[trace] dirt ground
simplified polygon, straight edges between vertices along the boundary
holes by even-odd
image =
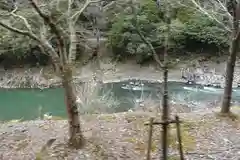
[[[132,112],[113,114],[91,115],[84,115],[81,119],[84,135],[86,140],[86,144],[84,148],[79,150],[70,149],[67,145],[68,126],[66,120],[52,120],[40,121],[18,122],[8,122],[0,125],[0,159],[3,160],[88,160],[126,160],[145,159],[147,147],[148,133],[148,127],[143,124],[148,121],[150,117],[155,117],[155,121],[160,121],[160,115],[155,112],[144,112]],[[216,114],[220,110],[217,108],[198,112],[186,113],[179,113],[180,119],[184,121],[181,126],[181,131],[183,143],[184,155],[186,160],[239,160],[240,156],[240,107],[233,107],[232,110],[238,117],[224,118]],[[160,126],[155,126],[153,134],[152,153],[152,159],[159,159],[161,151],[160,146],[161,138],[161,130]],[[179,159],[177,147],[176,129],[173,125],[170,130],[169,139],[169,159],[174,160]],[[48,146],[45,150],[41,151],[44,145],[51,139],[56,139],[51,146]]]

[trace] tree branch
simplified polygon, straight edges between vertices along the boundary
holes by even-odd
[[[36,37],[32,32],[31,27],[27,20],[25,19],[27,18],[22,17],[24,16],[18,15],[16,13],[18,9],[18,8],[15,4],[14,8],[15,7],[12,11],[6,14],[2,14],[1,16],[11,16],[19,18],[22,20],[23,20],[24,23],[28,30],[29,31],[25,31],[23,32],[28,32]],[[16,31],[16,28],[15,29]]]
[[[37,5],[35,1],[33,0],[29,0],[31,4],[35,10],[44,21],[48,26],[49,24],[49,26],[52,31],[57,37],[61,44],[63,45],[63,43],[64,43],[60,32],[61,32],[58,27],[54,24],[49,16],[44,14]]]
[[[191,0],[192,4],[193,3],[197,10],[209,17],[211,19],[215,21],[220,25],[226,30],[230,32],[231,32],[231,28],[228,27],[214,16],[212,15],[206,10],[202,7],[201,6],[201,5],[194,0]],[[222,3],[218,5],[220,5],[222,8],[223,4]],[[224,7],[223,8],[226,12],[226,8]]]
[[[6,24],[1,21],[0,22],[0,26],[2,26],[4,28],[13,32],[21,35],[30,37],[32,39],[38,41],[36,42],[41,42],[39,38],[37,38],[37,36],[32,33],[31,33],[28,31],[18,29],[13,27]]]
[[[164,65],[160,60],[153,46],[152,45],[145,37],[141,32],[138,26],[138,22],[136,10],[134,6],[132,5],[134,4],[131,4],[132,12],[134,13],[132,13],[134,16],[134,21],[133,23],[135,24],[133,24],[135,28],[134,28],[136,32],[140,37],[143,42],[149,47],[153,56],[153,57],[160,67],[160,68],[164,68]]]
[[[11,15],[11,14],[16,12],[18,8],[16,5],[15,7],[9,14],[9,12],[6,14],[0,14],[2,16],[7,16]]]
[[[147,40],[141,32],[136,26],[135,29],[137,33],[145,44],[149,47],[155,60],[159,65],[162,69],[164,65],[163,64],[160,60],[154,48],[151,43]]]
[[[35,1],[36,0],[29,0],[30,4],[32,5],[35,10],[44,21],[50,28],[52,32],[56,35],[59,47],[58,46],[60,57],[62,62],[60,63],[66,63],[67,61],[67,56],[65,52],[64,47],[65,46],[64,43],[63,36],[62,38],[60,28],[55,25],[49,16],[44,14],[37,5]]]
[[[70,40],[69,53],[68,59],[69,63],[73,63],[71,62],[76,59],[76,32],[74,26],[75,28],[75,24],[72,18],[71,17],[72,11],[71,13],[72,9],[72,0],[68,0],[68,26],[70,34],[70,38],[69,38]]]
[[[83,12],[91,3],[95,3],[100,2],[100,0],[96,0],[94,1],[90,0],[86,0],[86,1],[81,9],[72,15],[72,9],[71,4],[72,6],[72,0],[68,0],[68,25],[70,37],[70,44],[68,54],[69,52],[68,59],[69,63],[72,63],[76,58],[76,51],[77,39],[75,26],[77,21],[79,18],[79,17]]]
[[[21,35],[26,36],[38,42],[41,46],[47,50],[48,50],[48,53],[54,58],[52,59],[56,59],[58,58],[57,54],[50,44],[49,45],[48,41],[45,41],[40,39],[35,35],[32,33],[28,31],[18,29],[8,25],[0,21],[0,26],[1,26],[6,29],[13,32]]]
[[[71,17],[72,21],[73,19],[74,25],[78,19],[78,18],[82,13],[88,6],[89,5],[92,3],[96,3],[101,1],[99,0],[94,0],[96,1],[90,0],[86,0],[86,2],[85,2],[83,7],[77,12],[72,16]]]
[[[32,32],[32,30],[30,25],[26,19],[26,18],[23,17],[23,16],[15,14],[13,11],[11,14],[14,18],[15,17],[20,18],[22,21],[23,19],[23,21],[25,25],[29,31],[31,34]]]
[[[226,7],[220,0],[215,0],[217,1],[217,5],[219,5],[224,11],[227,15],[230,20],[232,21],[233,19],[232,15],[229,13]]]

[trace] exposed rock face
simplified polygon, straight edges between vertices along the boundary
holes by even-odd
[[[198,83],[203,85],[215,87],[220,88],[224,88],[225,79],[225,75],[220,73],[217,73],[214,68],[210,70],[206,67],[202,68],[198,68],[190,70],[189,68],[183,69],[181,69],[182,74],[182,78],[187,79],[185,80],[190,81],[194,83]],[[238,86],[239,83],[240,85],[240,80],[239,73],[237,72],[235,72],[234,77],[233,88],[239,87]]]

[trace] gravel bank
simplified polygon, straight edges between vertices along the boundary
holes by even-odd
[[[17,69],[5,71],[0,71],[1,77],[0,82],[0,86],[4,88],[44,88],[53,87],[61,84],[61,79],[53,74],[53,70],[48,67],[43,68],[33,68]],[[156,69],[156,67],[152,65],[142,67],[133,63],[128,63],[124,64],[120,63],[114,63],[107,61],[101,62],[101,71],[98,71],[98,77],[105,83],[111,82],[115,82],[128,79],[139,79],[153,81],[162,81],[162,72]],[[224,62],[219,64],[206,62],[206,63],[193,67],[186,63],[183,62],[178,64],[173,68],[169,70],[169,80],[174,81],[180,81],[187,82],[180,77],[182,76],[181,71],[182,69],[189,70],[187,74],[195,74],[197,78],[197,82],[203,84],[224,83]],[[76,66],[74,70],[74,79],[75,83],[79,83],[83,81],[87,81],[91,79],[96,71],[96,64],[88,64],[88,65],[81,67]],[[240,77],[238,76],[240,72],[240,68],[237,64],[235,72],[234,86],[240,81]]]

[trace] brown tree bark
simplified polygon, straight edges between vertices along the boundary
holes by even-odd
[[[163,99],[162,106],[163,108],[162,121],[165,122],[169,119],[169,105],[168,100],[169,102],[168,91],[168,58],[167,60],[168,54],[169,38],[170,29],[171,21],[169,9],[169,6],[167,6],[166,11],[165,19],[167,27],[165,38],[164,51],[164,56],[163,71],[163,79],[164,77],[163,86]],[[162,154],[164,160],[167,160],[168,148],[168,125],[167,123],[162,125],[162,131],[163,129],[162,136]]]
[[[48,16],[44,14],[36,4],[34,0],[29,0],[36,11],[42,18],[44,21],[50,28],[53,34],[55,34],[57,42],[57,49],[56,47],[55,52],[57,51],[59,58],[57,57],[53,57],[52,55],[53,61],[57,66],[61,74],[62,78],[62,83],[65,93],[65,97],[66,107],[68,115],[69,129],[69,144],[75,148],[78,149],[82,147],[84,143],[83,135],[82,134],[80,124],[80,119],[78,110],[78,106],[76,100],[76,94],[73,86],[73,82],[72,67],[70,66],[72,59],[71,60],[72,56],[67,53],[67,48],[65,43],[64,42],[63,34],[62,33],[61,28],[57,27],[57,25],[52,21],[51,17]],[[72,43],[72,45],[74,45],[75,46],[76,45]],[[69,58],[68,60],[68,56],[70,56]],[[57,59],[59,60],[55,60],[55,58]],[[70,53],[72,53],[71,50]],[[57,61],[60,60],[59,62]]]
[[[70,145],[77,149],[81,148],[84,144],[84,139],[81,130],[80,123],[80,119],[78,110],[78,106],[76,100],[76,94],[73,85],[73,80],[72,71],[70,67],[67,67],[65,65],[63,70],[62,68],[62,83],[64,90],[65,94],[66,110],[67,108],[69,127],[69,137],[70,137],[69,141]]]
[[[236,61],[237,51],[238,50],[240,41],[238,40],[240,39],[239,32],[237,36],[237,37],[232,40],[231,48],[230,50],[230,54],[228,58],[226,70],[225,84],[223,100],[222,102],[221,113],[229,113],[230,111],[231,102],[232,94],[232,87],[234,75],[234,70]]]
[[[236,61],[237,53],[239,49],[240,37],[239,31],[240,31],[239,27],[240,13],[240,4],[238,4],[233,1],[231,1],[232,5],[231,10],[229,10],[229,13],[231,13],[233,17],[233,25],[232,40],[229,52],[230,52],[229,55],[227,63],[226,70],[225,85],[223,99],[221,109],[221,113],[229,113],[230,111],[232,95],[232,87],[234,75],[234,70]]]

